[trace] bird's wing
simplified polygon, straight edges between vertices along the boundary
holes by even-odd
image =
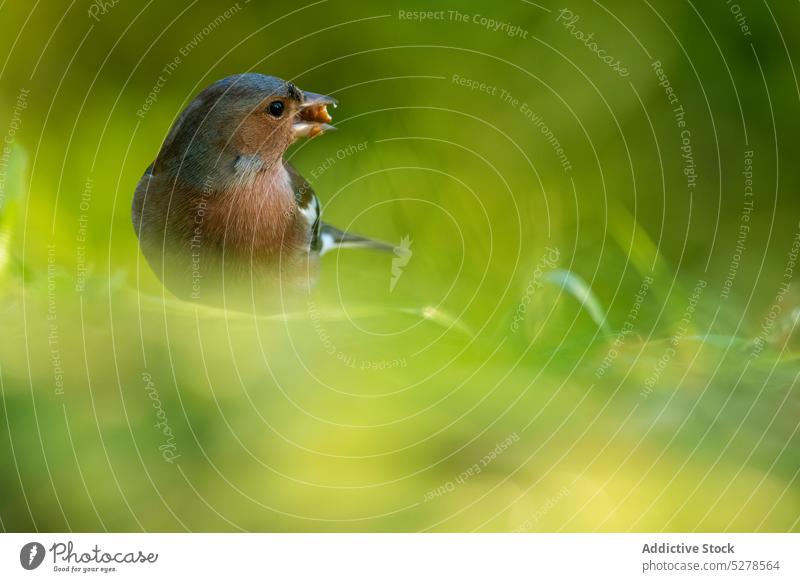
[[[321,219],[320,221],[321,209],[319,200],[311,186],[289,162],[284,162],[286,168],[291,179],[291,184],[298,210],[308,223],[310,249],[316,252],[320,252],[321,248]]]
[[[321,255],[331,250],[339,248],[369,248],[387,251],[393,251],[395,247],[387,243],[377,241],[358,235],[346,232],[321,221],[321,207],[318,198],[310,185],[289,162],[284,162],[291,178],[292,186],[299,211],[309,222],[309,238],[311,251],[317,252]]]

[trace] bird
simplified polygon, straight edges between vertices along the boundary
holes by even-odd
[[[287,150],[298,138],[318,136],[334,129],[328,108],[339,105],[332,97],[299,89],[293,82],[258,73],[243,73],[223,78],[202,90],[175,119],[155,158],[137,184],[132,202],[132,220],[142,254],[163,285],[179,299],[237,309],[276,305],[276,299],[311,290],[319,275],[319,257],[336,248],[354,247],[393,251],[395,246],[339,229],[322,221],[320,201],[310,184],[284,156]]]

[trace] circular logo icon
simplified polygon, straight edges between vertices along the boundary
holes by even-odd
[[[44,546],[37,542],[30,542],[23,546],[20,552],[20,562],[23,568],[27,570],[32,570],[40,566],[44,559],[46,554]]]

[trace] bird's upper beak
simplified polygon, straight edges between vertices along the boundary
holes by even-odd
[[[329,123],[333,120],[327,110],[328,105],[336,107],[338,103],[332,97],[304,91],[303,94],[304,98],[296,115],[292,126],[295,137],[313,137],[325,131],[336,129]]]

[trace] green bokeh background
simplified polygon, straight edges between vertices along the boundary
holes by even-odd
[[[798,348],[795,331],[800,299],[789,254],[798,231],[798,58],[800,5],[788,2],[469,2],[165,3],[47,1],[0,6],[0,131],[5,137],[0,210],[0,526],[3,530],[216,531],[796,531],[800,529]],[[140,255],[129,218],[132,192],[176,116],[200,89],[219,78],[248,70],[275,75],[340,100],[334,116],[339,131],[295,146],[288,156],[317,189],[328,222],[388,241],[410,236],[412,255],[391,291],[392,257],[351,250],[325,257],[320,284],[300,310],[261,319],[179,303],[165,292]],[[673,108],[651,65],[659,60],[685,112],[697,182],[690,190]],[[580,17],[572,29],[592,33],[597,46],[624,63],[630,75],[617,74],[557,20],[563,7]],[[153,393],[167,419],[177,460],[165,462]],[[753,151],[753,197],[745,198],[745,151]],[[475,14],[520,28],[514,37],[486,27]],[[413,21],[399,11],[444,10],[439,20]],[[634,318],[637,291],[648,277],[653,280]],[[487,84],[486,92],[454,83],[454,76]],[[551,140],[557,139],[571,167],[565,171]],[[695,306],[689,299],[698,283],[706,283]],[[740,225],[749,227],[739,256]],[[160,83],[151,107],[137,115]],[[533,111],[547,130],[524,114]]]

